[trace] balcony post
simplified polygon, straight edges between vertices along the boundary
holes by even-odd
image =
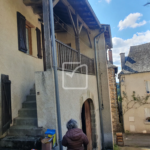
[[[48,8],[49,4],[49,0],[45,0],[41,1],[43,2],[43,13],[44,29],[44,33],[45,49],[45,62],[46,70],[50,70],[52,67],[52,58],[51,43],[51,39],[50,34],[51,36],[50,29],[50,24],[49,17],[50,19],[49,14],[50,16],[49,10],[49,6]]]

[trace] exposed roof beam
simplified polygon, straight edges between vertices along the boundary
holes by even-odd
[[[38,0],[34,1],[30,0],[23,0],[24,4],[27,6],[31,6],[35,5],[33,6],[37,5],[41,5],[42,4],[42,0]]]
[[[75,10],[73,8],[67,0],[61,0],[62,3],[69,8],[74,15],[76,14]],[[82,18],[78,15],[79,19],[79,20],[88,31],[90,32],[90,30],[86,23],[84,22]]]
[[[87,30],[87,33],[90,45],[90,48],[92,48],[92,44],[89,32]]]
[[[83,25],[84,24],[81,24],[79,28],[79,33],[80,35]]]
[[[42,5],[42,0],[38,0],[34,1],[30,0],[23,0],[24,4],[27,6],[31,6]],[[60,0],[54,0],[53,3],[53,7],[55,7]]]
[[[99,21],[92,8],[88,1],[89,0],[85,0],[85,1],[89,8],[94,17],[97,22],[99,26],[100,28],[101,26],[101,25]]]
[[[70,18],[70,19],[72,23],[75,34],[77,34],[77,30],[72,16],[70,9],[68,7],[68,11]]]

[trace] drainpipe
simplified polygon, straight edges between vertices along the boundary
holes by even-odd
[[[100,119],[100,123],[101,135],[102,149],[103,150],[105,149],[104,138],[103,126],[103,122],[102,113],[103,107],[101,103],[101,100],[99,91],[100,87],[99,89],[99,84],[98,80],[99,80],[98,76],[98,72],[97,59],[96,53],[97,45],[96,47],[97,43],[97,40],[96,42],[97,37],[101,35],[101,34],[105,32],[105,30],[103,31],[96,36],[94,38],[94,42],[95,46],[94,51],[95,49],[95,58],[96,72],[97,84],[98,94],[98,98],[100,113],[99,117]]]
[[[54,72],[55,89],[56,100],[57,114],[58,129],[59,137],[58,142],[59,140],[59,146],[60,150],[63,150],[61,142],[62,138],[61,120],[60,109],[59,93],[58,79],[57,66],[57,60],[56,49],[55,40],[54,25],[54,21],[53,8],[53,4],[52,0],[49,0],[50,16],[50,21],[51,37],[52,53],[52,59],[53,65],[52,65]]]

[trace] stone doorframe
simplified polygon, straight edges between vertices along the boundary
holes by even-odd
[[[98,144],[97,140],[97,136],[96,132],[97,134],[96,129],[96,118],[95,113],[96,115],[95,108],[94,100],[94,96],[88,89],[87,93],[85,93],[81,96],[80,101],[80,115],[82,112],[82,107],[85,101],[88,100],[89,104],[90,104],[91,118],[92,133],[92,140],[93,142],[92,141],[93,146],[92,144],[93,150],[97,148],[97,142]],[[80,118],[80,123],[82,128],[82,118]]]

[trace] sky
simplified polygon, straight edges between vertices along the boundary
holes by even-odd
[[[139,45],[141,44],[150,42],[150,5],[146,6],[143,5],[149,1],[147,0],[89,0],[90,3],[101,24],[110,24],[112,37],[113,46],[112,51],[113,49],[113,57],[114,65],[118,66],[119,73],[121,70],[120,57],[120,53],[125,53],[127,57],[129,52],[130,46]]]

